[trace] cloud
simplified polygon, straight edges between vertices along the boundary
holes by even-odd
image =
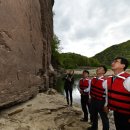
[[[116,44],[123,42],[129,39],[130,39],[130,35],[129,37],[130,31],[130,17],[129,19],[130,13],[130,1],[128,0],[115,0],[111,1],[107,0],[72,0],[71,1],[67,0],[57,0],[55,1],[54,10],[55,14],[54,19],[54,31],[61,41],[61,45],[63,48],[62,52],[73,52],[81,54],[90,57],[110,46]]]

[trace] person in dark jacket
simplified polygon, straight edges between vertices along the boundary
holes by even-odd
[[[74,71],[69,71],[69,73],[68,71],[63,79],[64,81],[64,88],[66,95],[67,104],[71,106],[72,106],[73,102],[72,92],[73,88],[74,78]]]

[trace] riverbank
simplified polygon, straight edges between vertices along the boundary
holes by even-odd
[[[92,77],[96,75],[96,69],[91,69],[89,70],[88,70],[90,74],[89,73],[90,77]],[[105,75],[107,76],[112,75],[114,74],[112,70],[110,69],[109,68]],[[74,73],[74,74],[79,75],[81,75],[83,70],[76,70],[75,68]],[[130,73],[130,69],[127,69],[126,72]]]
[[[34,98],[30,100],[25,103],[20,104],[16,106],[9,108],[0,112],[0,130],[86,130],[89,125],[90,127],[90,124],[85,122],[80,122],[80,118],[82,117],[82,113],[81,108],[78,104],[74,104],[74,105],[75,106],[71,107],[66,106],[66,101],[64,96],[58,93],[54,90],[50,91],[46,92],[48,93],[40,93]]]

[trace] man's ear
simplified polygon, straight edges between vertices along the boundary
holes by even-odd
[[[126,68],[125,67],[125,64],[122,64],[122,69]]]

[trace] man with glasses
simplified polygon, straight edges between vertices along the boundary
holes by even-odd
[[[114,73],[114,76],[108,78],[104,83],[104,87],[108,88],[108,107],[109,109],[114,111],[114,120],[116,128],[116,130],[130,130],[130,74],[124,71],[127,69],[128,65],[128,60],[122,57],[116,57],[113,61],[111,65],[111,67]]]

